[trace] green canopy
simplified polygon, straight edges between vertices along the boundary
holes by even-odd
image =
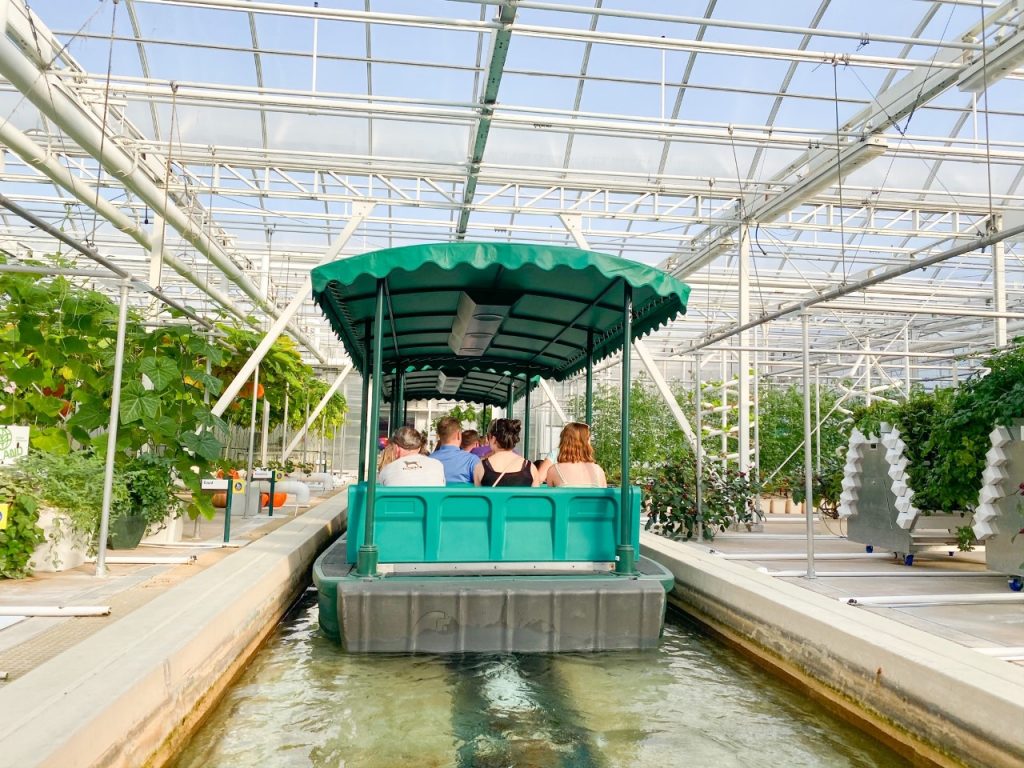
[[[384,279],[383,372],[394,372],[398,367],[431,373],[436,384],[438,371],[490,371],[499,378],[514,375],[564,380],[586,366],[588,334],[592,334],[595,361],[619,351],[623,346],[623,293],[626,283],[632,287],[634,338],[646,335],[685,311],[689,287],[659,269],[599,253],[548,245],[458,242],[411,246],[377,251],[319,266],[312,271],[313,295],[360,372],[367,371],[366,334],[374,318],[377,280]],[[469,400],[469,394],[448,395],[440,385],[409,388],[414,379],[406,378],[406,391]],[[503,404],[507,388],[495,400]]]
[[[408,401],[434,399],[443,399],[503,407],[507,404],[509,377],[508,373],[491,369],[468,368],[447,364],[441,369],[432,368],[406,371],[402,390],[403,400]],[[382,382],[384,400],[393,401],[396,373],[385,374]],[[523,398],[527,381],[525,376],[512,376],[514,401]],[[532,391],[539,383],[539,378],[532,378],[529,384]]]

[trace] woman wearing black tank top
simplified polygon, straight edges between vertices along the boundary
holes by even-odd
[[[487,437],[492,453],[477,465],[474,471],[474,485],[488,487],[501,486],[518,486],[527,487],[539,485],[539,479],[535,468],[532,463],[512,451],[519,441],[521,421],[512,419],[497,419],[492,422]]]

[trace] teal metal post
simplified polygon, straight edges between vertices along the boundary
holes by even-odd
[[[374,460],[369,463],[367,475],[366,503],[364,541],[358,550],[356,575],[367,577],[376,576],[379,553],[374,540],[375,504],[377,473],[377,464],[374,451]],[[377,426],[379,422],[382,378],[378,373],[382,371],[384,290],[385,284],[383,279],[378,279],[377,289],[373,341],[373,369],[374,373],[372,386],[369,430],[376,450]]]
[[[229,476],[226,497],[223,542],[225,545],[229,543],[230,538],[231,516],[231,511],[233,495],[234,478]]]
[[[271,475],[270,479],[268,509],[268,517],[273,517],[274,509],[274,500],[276,481],[276,470],[271,470]]]
[[[402,368],[396,371],[396,385],[394,389],[395,393],[396,405],[395,411],[396,415],[396,424],[392,431],[405,425],[405,399],[404,395],[405,375],[406,371]]]
[[[506,418],[510,419],[513,417],[514,395],[514,379],[510,374],[508,385],[508,389],[506,407]]]
[[[588,330],[587,343],[586,377],[585,406],[585,422],[588,426],[592,426],[593,418],[593,330]]]
[[[631,541],[631,520],[629,500],[630,482],[630,449],[629,445],[630,425],[630,392],[631,376],[630,365],[632,333],[632,291],[629,283],[624,283],[623,302],[623,331],[621,399],[621,478],[620,527],[615,570],[617,574],[630,575],[636,573],[635,564],[636,554],[633,549]]]
[[[524,415],[523,424],[524,428],[523,449],[523,456],[528,459],[530,458],[530,379],[527,375],[524,397]]]
[[[363,352],[364,368],[362,382],[362,392],[361,409],[363,413],[360,435],[357,482],[364,482],[366,478],[366,468],[367,436],[369,428],[369,414],[365,412],[368,400],[370,376],[371,372],[369,363],[370,357],[371,323],[367,321],[364,326],[364,347]]]

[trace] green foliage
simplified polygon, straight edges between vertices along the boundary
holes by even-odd
[[[766,478],[765,487],[766,492],[782,494],[799,493],[802,500],[804,485],[802,444],[804,435],[803,406],[803,392],[796,385],[782,388],[761,384],[759,391],[759,460],[762,476]],[[848,444],[849,426],[838,410],[832,412],[840,396],[839,392],[830,388],[821,388],[819,397],[822,422],[817,439],[821,441],[822,471],[815,481],[815,498],[826,498],[818,495],[818,489],[826,493],[833,487],[839,487],[842,479],[842,462],[837,465],[833,458]]]
[[[434,419],[431,428],[433,434],[436,434],[438,425],[443,418],[449,417],[457,419],[466,429],[472,424],[477,423],[480,415],[474,405],[470,404],[461,403],[456,405],[447,413],[441,414]]]
[[[8,504],[8,520],[7,527],[0,530],[0,578],[21,578],[30,574],[29,562],[34,550],[44,539],[43,530],[37,526],[38,514],[38,503],[31,491],[31,486],[22,479],[4,470],[0,475],[0,503]]]
[[[688,540],[697,536],[698,522],[696,499],[696,464],[692,453],[677,453],[653,468],[644,485],[648,516],[646,527],[670,538]],[[704,539],[712,539],[716,531],[724,531],[734,523],[749,523],[753,520],[758,489],[747,477],[731,469],[723,473],[713,466],[705,466],[702,473],[702,505],[701,526]]]
[[[842,455],[836,453],[822,454],[821,471],[815,470],[812,474],[812,484],[813,502],[822,514],[837,519],[843,478],[845,461]],[[792,498],[797,503],[802,503],[806,497],[802,463],[790,477]]]
[[[168,459],[148,453],[144,453],[129,462],[121,473],[128,495],[127,513],[145,518],[147,529],[151,530],[162,523],[166,516],[177,516],[181,515],[183,503],[175,493],[172,470],[173,466]]]

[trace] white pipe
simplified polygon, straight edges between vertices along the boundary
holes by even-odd
[[[895,577],[979,577],[1002,576],[998,573],[989,571],[978,572],[962,571],[930,571],[901,567],[885,571],[841,571],[817,572],[819,577],[837,578],[854,577],[882,578]],[[801,577],[806,574],[803,570],[785,570],[773,571],[759,567],[759,571],[775,577],[786,578]]]
[[[235,263],[227,252],[187,214],[179,208],[145,170],[139,159],[129,154],[111,137],[104,137],[104,129],[93,111],[70,95],[66,83],[55,76],[39,70],[7,36],[0,36],[0,73],[44,114],[48,117],[111,174],[121,180],[125,188],[133,192],[157,214],[161,216],[240,288],[258,306],[271,316],[278,316],[278,309],[260,294],[259,289]],[[322,363],[326,359],[296,326],[290,330]],[[36,29],[38,35],[51,36],[48,29]]]
[[[785,561],[792,560],[806,560],[806,553],[723,553],[712,549],[708,552],[728,560]],[[850,553],[821,553],[815,554],[815,560],[847,560],[870,559],[893,559],[894,555],[890,553],[881,553],[854,552]]]
[[[109,615],[111,611],[110,606],[21,606],[1,605],[0,610],[0,616],[68,617],[73,616],[102,616]]]
[[[1019,660],[1024,659],[1024,646],[1019,646],[1015,647],[975,647],[971,649],[979,653],[989,656],[997,657],[1006,660]]]
[[[970,604],[1013,603],[1024,603],[1024,593],[977,593],[971,594],[911,595],[846,597],[836,598],[839,602],[851,605],[898,606],[924,606]]]
[[[167,564],[171,565],[182,564],[192,564],[196,559],[196,555],[165,556],[153,555],[135,555],[131,556],[106,556],[106,563],[123,564]]]
[[[776,534],[754,533],[720,533],[715,535],[715,541],[724,539],[729,540],[751,540],[800,541],[802,542],[806,540],[806,534]],[[845,536],[822,534],[816,534],[815,539],[820,540],[845,541],[849,539]]]

